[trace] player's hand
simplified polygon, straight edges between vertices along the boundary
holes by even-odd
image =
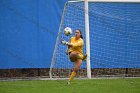
[[[67,42],[64,40],[62,40],[61,43],[65,45],[69,45],[69,42]]]
[[[63,40],[60,42],[65,45],[67,43],[65,42],[67,41]]]

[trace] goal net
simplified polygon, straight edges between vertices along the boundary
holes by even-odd
[[[138,3],[130,3],[122,2],[124,3],[106,2],[89,2],[88,5],[89,24],[90,42],[90,56],[91,72],[91,76],[94,77],[104,77],[113,76],[117,77],[136,76],[140,76],[140,24],[140,4]],[[67,48],[67,47],[61,44],[61,40],[64,39],[69,42],[70,37],[74,35],[74,32],[76,29],[80,29],[82,32],[84,39],[85,44],[84,47],[84,53],[86,53],[85,28],[85,13],[84,2],[78,2],[68,1],[65,5],[61,22],[57,39],[50,69],[50,77],[53,78],[68,78],[70,75],[73,68],[73,63],[69,61],[69,59],[65,52]],[[81,68],[78,72],[77,76],[78,78],[82,78],[87,77],[87,66],[86,62],[83,62]],[[65,27],[71,27],[73,31],[73,34],[70,36],[65,36],[63,31]]]

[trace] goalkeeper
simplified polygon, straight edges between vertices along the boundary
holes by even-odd
[[[66,83],[70,84],[70,83],[76,75],[77,71],[79,70],[83,60],[86,60],[87,55],[83,55],[83,50],[84,42],[82,34],[80,30],[79,29],[75,31],[75,36],[71,37],[70,42],[66,42],[64,39],[62,42],[62,44],[64,44],[68,46],[67,54],[69,55],[69,58],[71,62],[74,62],[74,68],[71,74],[68,82]]]

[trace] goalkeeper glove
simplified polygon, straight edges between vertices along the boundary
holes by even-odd
[[[70,45],[70,43],[65,41],[66,40],[62,40],[61,43],[65,45]]]

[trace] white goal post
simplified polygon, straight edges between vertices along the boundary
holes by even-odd
[[[85,0],[85,25],[86,39],[86,52],[88,56],[87,57],[87,76],[90,80],[91,78],[91,72],[90,59],[90,41],[89,28],[89,21],[88,8],[88,0]]]

